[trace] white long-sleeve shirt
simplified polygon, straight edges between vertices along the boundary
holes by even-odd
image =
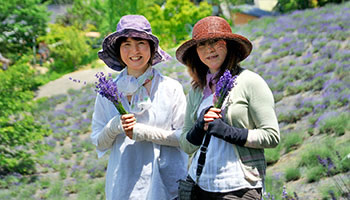
[[[97,149],[98,157],[102,156],[109,150],[111,150],[106,175],[106,198],[112,200],[119,199],[117,200],[131,199],[140,200],[145,199],[149,200],[168,199],[174,199],[177,195],[177,180],[185,178],[187,173],[186,169],[188,157],[179,147],[161,145],[147,141],[137,141],[127,138],[124,133],[120,133],[116,137],[111,147],[102,151]],[[139,115],[135,115],[137,122],[152,126],[166,130],[173,130],[179,140],[184,119],[184,113],[186,105],[186,100],[180,83],[155,71],[156,75],[152,81],[151,96],[150,94],[152,104],[151,108]],[[98,147],[98,138],[101,133],[110,120],[115,117],[120,117],[119,113],[111,102],[102,96],[97,95],[92,123],[92,131],[91,138],[93,143]],[[125,103],[127,99],[123,99],[124,108],[129,107]]]

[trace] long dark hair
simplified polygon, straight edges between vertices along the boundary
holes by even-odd
[[[127,37],[119,37],[115,42],[113,46],[112,44],[113,48],[114,52],[115,52],[115,56],[119,62],[123,67],[126,67],[126,64],[122,61],[120,53],[120,49],[121,43],[125,42],[127,39]],[[154,42],[150,40],[145,40],[149,43],[151,54],[149,61],[148,59],[148,64],[151,65],[152,65],[153,59],[155,55],[155,46]],[[131,38],[137,41],[144,40],[146,39],[136,37],[133,37]]]
[[[196,48],[196,44],[187,50],[184,54],[183,59],[187,67],[188,72],[192,78],[192,88],[198,88],[203,89],[206,85],[206,75],[209,69],[200,59],[197,53]],[[234,41],[226,40],[227,50],[227,54],[225,59],[217,75],[214,79],[218,81],[223,74],[226,69],[230,70],[232,75],[237,75],[242,69],[239,64],[240,53],[237,48],[238,44],[237,46]]]

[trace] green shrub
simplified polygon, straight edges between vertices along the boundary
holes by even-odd
[[[0,140],[1,145],[0,150],[0,154],[2,155],[0,158],[0,174],[5,174],[11,172],[16,172],[24,174],[30,174],[35,172],[35,162],[41,154],[45,151],[46,147],[42,142],[44,136],[49,134],[51,132],[45,128],[40,124],[36,121],[34,117],[29,115],[21,115],[20,119],[14,122],[9,122],[7,118],[0,117],[0,133],[1,131]]]
[[[321,90],[323,85],[326,80],[324,77],[318,77],[316,78],[315,78],[311,81],[306,82],[305,86],[306,90],[318,91]]]
[[[289,123],[293,123],[297,122],[300,118],[297,118],[299,117],[295,114],[297,113],[291,112],[287,113],[280,113],[278,116],[278,120],[281,124],[282,122]]]
[[[318,114],[315,114],[309,117],[308,121],[310,124],[310,125],[314,126],[312,125],[316,125],[315,124],[320,116],[321,116],[321,113],[316,113]]]
[[[47,199],[65,199],[64,193],[64,189],[63,185],[64,185],[63,181],[54,181],[51,185],[51,187],[50,187],[48,192],[45,195]]]
[[[314,166],[316,167],[309,168],[306,173],[306,178],[308,183],[319,181],[322,176],[323,178],[325,171],[326,173],[326,169],[321,166]]]
[[[283,95],[284,97],[283,93],[275,93],[274,96],[275,103],[276,103],[283,99]]]
[[[293,95],[299,93],[303,91],[303,87],[305,86],[299,85],[295,86],[288,86],[285,88],[285,92],[284,90],[286,96]]]
[[[272,54],[267,56],[263,58],[261,59],[263,59],[263,63],[268,63],[272,61],[272,60],[276,60],[276,59],[280,58],[279,55]]]
[[[72,26],[65,27],[58,24],[50,24],[50,32],[45,36],[39,38],[40,40],[44,40],[50,46],[51,54],[54,59],[54,63],[52,65],[52,70],[58,72],[68,72],[76,70],[80,67],[79,66],[87,63],[92,60],[92,55],[96,54],[88,43],[88,38],[83,34],[85,33]]]
[[[349,144],[350,146],[350,141],[349,141],[341,144],[337,145],[337,152],[336,150],[335,155],[332,156],[332,159],[334,162],[338,172],[348,172],[350,169],[350,158],[347,156],[350,155],[350,151]]]
[[[281,145],[276,146],[278,147],[273,148],[269,148],[264,150],[265,156],[266,161],[268,165],[271,164],[276,163],[278,161],[280,157]]]
[[[24,62],[27,60],[24,60],[12,66],[8,70],[4,71],[0,71],[0,108],[1,106],[0,112],[0,116],[6,117],[11,115],[19,111],[30,111],[30,107],[33,106],[28,102],[34,97],[34,93],[32,90],[36,89],[38,86],[34,78],[34,71],[29,68],[31,67]]]
[[[329,136],[319,143],[316,147],[311,145],[307,146],[303,151],[299,162],[298,167],[302,166],[306,168],[306,177],[308,182],[312,182],[317,181],[321,178],[327,176],[332,176],[338,173],[343,172],[347,172],[350,168],[350,159],[347,158],[350,152],[349,145],[349,141],[344,141],[339,144],[335,144],[335,139]],[[337,149],[334,149],[336,145]]]
[[[30,51],[35,44],[35,39],[33,42],[33,38],[35,38],[39,35],[43,35],[46,33],[47,23],[49,19],[49,13],[47,10],[47,5],[40,0],[18,0],[6,1],[2,0],[0,3],[0,21],[3,23],[0,23],[0,52],[6,55],[3,56],[10,58],[14,63],[24,54]]]
[[[77,199],[105,199],[105,191],[104,193],[105,181],[102,179],[97,180],[99,181],[94,180],[90,180],[80,181],[77,183]]]
[[[197,6],[189,0],[167,0],[164,7],[160,7],[160,6],[156,4],[149,8],[145,14],[145,15],[150,22],[152,26],[152,32],[159,37],[161,47],[165,49],[169,49],[175,47],[185,40],[189,38],[192,28],[197,21],[203,18],[212,14],[212,6],[205,1],[202,2]]]
[[[313,111],[313,108],[311,107],[309,107],[306,105],[301,108],[297,110],[296,110],[295,114],[297,118],[297,119],[301,119],[304,115],[305,116]]]
[[[325,133],[329,134],[334,133],[338,136],[344,135],[346,130],[350,130],[350,126],[349,119],[350,115],[347,113],[343,113],[339,115],[331,118],[328,118],[321,122],[320,129],[320,133]]]
[[[289,152],[301,144],[303,140],[300,134],[302,133],[298,133],[292,132],[293,133],[289,133],[285,134],[283,139],[281,139],[284,149],[285,147],[285,152],[287,153]]]
[[[43,137],[51,133],[44,125],[36,121],[32,114],[33,110],[37,105],[32,99],[34,96],[34,90],[39,86],[34,78],[34,72],[26,63],[30,57],[25,57],[5,71],[0,71],[0,125],[0,156],[0,174],[6,174],[12,172],[16,172],[24,174],[30,174],[35,172],[35,162],[40,155],[45,151],[46,147],[42,142]]]
[[[266,192],[269,192],[271,196],[278,197],[282,194],[284,181],[283,182],[282,175],[283,174],[279,175],[275,174],[274,176],[267,174],[265,178],[265,184]]]
[[[299,168],[291,167],[289,169],[288,167],[285,171],[285,178],[287,182],[294,180],[298,180],[300,178],[301,174]]]
[[[32,184],[27,184],[29,185],[23,185],[18,192],[19,194],[18,199],[31,199],[36,192],[37,188],[36,186]]]
[[[333,138],[328,138],[324,141],[319,142],[319,145],[315,146],[311,145],[307,145],[301,154],[300,160],[298,166],[305,166],[308,168],[314,167],[320,165],[318,160],[317,157],[318,156],[323,157],[321,158],[331,157],[332,151],[333,151],[335,146],[335,142]]]
[[[340,192],[336,186],[335,185],[327,184],[326,185],[322,185],[319,189],[319,190],[321,194],[322,200],[329,200],[331,198],[330,194],[331,190],[334,194],[334,195],[337,199],[341,196]]]
[[[329,3],[340,3],[344,1],[340,0],[314,0],[310,1],[302,0],[278,0],[278,4],[276,5],[275,9],[283,13],[290,12],[296,10],[301,10],[310,8],[314,8],[323,6]]]

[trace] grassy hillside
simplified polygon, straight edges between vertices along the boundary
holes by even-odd
[[[350,132],[349,118],[350,76],[350,2],[335,6],[331,5],[322,8],[296,12],[275,18],[264,18],[242,27],[235,27],[233,31],[248,36],[255,46],[250,57],[242,63],[242,66],[257,72],[267,81],[274,94],[276,102],[276,112],[279,118],[281,133],[281,143],[277,148],[265,150],[268,163],[268,170],[266,183],[267,191],[277,199],[282,199],[283,185],[289,195],[293,196],[294,191],[300,199],[329,199],[331,189],[338,200],[343,192],[350,188]],[[50,149],[37,164],[38,173],[29,177],[15,174],[0,178],[0,199],[104,199],[104,178],[108,156],[98,159],[89,138],[95,93],[92,85],[88,85],[81,90],[70,90],[69,94],[40,99],[41,103],[36,112],[36,119],[52,128],[53,134],[44,139]],[[189,77],[184,67],[176,61],[172,61],[158,67],[163,73],[179,80],[183,83],[186,93],[190,87]]]

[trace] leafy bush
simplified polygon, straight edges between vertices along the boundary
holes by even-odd
[[[331,157],[331,153],[334,149],[335,145],[335,142],[333,138],[326,138],[328,139],[320,142],[319,141],[319,145],[315,146],[311,145],[306,146],[301,155],[300,161],[299,162],[299,166],[305,166],[308,168],[319,166],[319,162],[317,158],[317,156],[326,157]]]
[[[341,172],[347,172],[350,168],[350,161],[347,157],[350,152],[350,150],[348,147],[348,141],[341,142],[340,144],[335,144],[335,139],[329,136],[322,140],[317,147],[309,145],[304,150],[301,155],[301,158],[298,165],[300,167],[302,166],[306,168],[306,178],[308,182],[312,182],[320,180],[322,177],[331,176]],[[337,149],[335,151],[335,145]]]
[[[90,1],[76,0],[68,12],[69,14],[59,20],[60,24],[71,25],[75,25],[84,31],[90,23],[95,26],[97,31],[101,32],[103,36],[114,31],[118,22],[122,16],[129,14],[140,14],[145,16],[150,21],[152,28],[152,32],[159,37],[161,46],[165,49],[175,47],[182,41],[188,38],[192,30],[192,26],[200,19],[212,14],[212,6],[205,1],[202,2],[197,6],[189,0],[167,0],[164,4],[158,0],[147,1],[137,0],[131,0],[127,1],[119,0],[111,0],[101,1],[103,0]]]
[[[96,52],[93,51],[91,46],[88,45],[88,38],[83,34],[85,33],[72,26],[65,27],[57,24],[50,24],[50,32],[45,36],[39,38],[40,40],[44,40],[51,48],[51,55],[55,60],[52,67],[54,71],[61,72],[68,72],[73,71],[78,69],[80,65],[86,64],[90,62],[94,58],[96,58]]]
[[[153,5],[148,11],[145,15],[149,20],[152,26],[152,30],[154,34],[158,36],[160,40],[160,44],[164,49],[168,49],[176,46],[182,41],[188,38],[191,33],[193,25],[200,19],[212,14],[212,8],[207,2],[203,1],[197,6],[188,0],[167,0],[164,8],[162,8],[158,5]]]
[[[34,71],[30,69],[28,65],[23,63],[19,63],[21,64],[11,66],[8,71],[0,71],[0,108],[1,106],[0,112],[0,116],[6,117],[18,111],[28,111],[31,104],[27,101],[30,101],[34,96],[33,90],[38,86],[34,79]]]
[[[0,118],[0,129],[1,133],[0,140],[1,145],[0,148],[0,152],[2,156],[0,159],[0,174],[5,174],[11,172],[16,172],[24,174],[30,174],[35,172],[35,161],[41,153],[45,150],[44,145],[39,141],[42,141],[44,135],[46,135],[51,132],[41,126],[41,124],[37,123],[33,117],[29,115],[21,115],[23,116],[18,116],[18,120],[12,121],[8,121],[8,119],[3,117]]]
[[[37,83],[33,77],[34,73],[24,61],[19,61],[18,63],[12,66],[6,71],[0,71],[0,99],[0,133],[0,154],[2,155],[0,158],[0,174],[6,174],[12,172],[17,172],[26,174],[35,172],[34,164],[39,155],[45,150],[44,145],[39,141],[42,141],[44,135],[48,135],[50,131],[35,120],[31,113],[36,106],[32,99],[35,96],[33,90],[37,87]]]
[[[74,25],[78,27],[82,30],[86,30],[91,24],[97,29],[94,31],[99,31],[103,35],[110,33],[115,30],[118,22],[123,15],[132,14],[139,14],[143,15],[147,10],[150,7],[156,3],[162,3],[157,0],[151,0],[147,1],[139,0],[130,0],[126,1],[122,0],[96,0],[92,1],[80,0],[74,0],[72,7],[68,10],[68,14],[63,17],[58,18],[58,23],[69,26]]]
[[[314,166],[316,167],[309,168],[307,169],[306,174],[306,178],[307,182],[315,182],[320,180],[320,179],[326,171],[326,169],[321,166]]]
[[[278,147],[273,148],[269,148],[264,150],[264,152],[267,164],[269,164],[267,165],[275,163],[279,160],[280,156],[281,145],[276,146]]]
[[[336,186],[331,184],[326,184],[322,186],[319,189],[319,190],[321,194],[322,200],[326,200],[330,199],[330,193],[333,192],[333,196],[334,195],[336,199],[339,199],[340,195],[341,197],[341,192],[339,191],[338,190]]]
[[[274,197],[280,196],[282,194],[283,188],[283,174],[280,173],[276,174],[278,173],[271,175],[266,175],[265,179],[265,183],[266,191],[267,191],[269,196]],[[272,199],[274,199],[273,197]]]
[[[297,122],[300,118],[294,113],[292,112],[288,112],[290,113],[282,113],[278,114],[278,120],[281,124],[282,122],[289,123],[293,123]]]
[[[303,140],[300,134],[301,133],[297,133],[293,132],[292,133],[288,133],[284,134],[283,140],[282,138],[281,140],[283,144],[284,149],[285,147],[285,152],[287,153],[291,151],[294,148],[298,146],[302,143]]]
[[[344,135],[346,130],[350,130],[349,118],[350,116],[348,113],[342,113],[340,115],[328,118],[327,118],[319,123],[321,123],[320,128],[320,133],[325,133],[329,134],[334,133],[338,136]]]
[[[13,0],[11,1],[0,1],[0,21],[3,23],[0,23],[0,52],[14,61],[19,57],[30,50],[35,44],[35,38],[40,35],[44,35],[46,32],[45,30],[47,26],[46,24],[49,19],[49,14],[46,7],[46,4],[42,4],[40,0]]]
[[[294,180],[298,180],[300,178],[301,174],[299,168],[291,167],[289,169],[288,167],[285,171],[285,178],[287,182]]]
[[[321,7],[328,3],[341,3],[344,1],[342,0],[278,0],[278,4],[277,4],[275,9],[283,13],[292,11],[296,10],[300,10],[304,9],[311,8]]]

